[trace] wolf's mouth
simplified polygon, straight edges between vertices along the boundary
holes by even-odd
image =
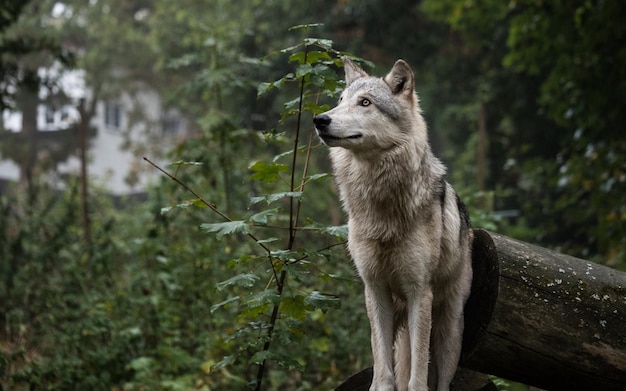
[[[358,134],[352,135],[345,137],[338,137],[330,135],[324,134],[325,135],[320,135],[321,138],[325,140],[336,140],[353,139],[357,139],[362,137],[362,134]]]

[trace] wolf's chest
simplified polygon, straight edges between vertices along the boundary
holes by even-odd
[[[401,195],[402,191],[394,192],[376,193],[375,191],[351,192],[347,190],[344,202],[349,218],[349,226],[353,233],[360,238],[385,241],[395,240],[404,236],[419,223],[419,206],[411,194]]]
[[[361,236],[371,239],[389,240],[397,237],[408,230],[415,221],[416,212],[419,206],[411,179],[393,177],[382,175],[375,176],[365,174],[337,177],[343,203],[349,217],[351,228]]]
[[[426,230],[416,229],[403,233],[401,237],[388,238],[384,240],[367,238],[362,233],[354,232],[352,228],[361,229],[361,227],[351,225],[348,243],[348,247],[360,276],[367,281],[374,281],[387,286],[394,291],[398,289],[395,294],[402,298],[404,289],[400,286],[413,287],[423,285],[424,278],[428,279],[428,271],[431,267],[432,257],[431,259],[433,241]]]

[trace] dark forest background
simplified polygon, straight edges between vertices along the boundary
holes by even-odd
[[[56,64],[63,69],[82,69],[93,96],[82,107],[88,120],[89,104],[147,86],[156,89],[169,107],[182,111],[191,132],[162,158],[175,163],[165,167],[180,183],[165,176],[140,199],[113,200],[104,188],[91,186],[87,194],[84,178],[67,176],[52,185],[46,178],[64,158],[80,152],[76,147],[63,156],[37,159],[47,145],[35,143],[28,126],[18,140],[1,131],[0,157],[16,161],[22,172],[20,181],[0,193],[0,385],[1,389],[214,390],[244,389],[301,390],[331,389],[352,373],[370,365],[369,330],[363,304],[361,285],[343,248],[345,221],[329,171],[327,152],[311,134],[311,115],[331,107],[342,82],[340,54],[360,57],[367,72],[382,76],[398,57],[411,63],[434,150],[449,166],[449,179],[469,206],[474,225],[626,271],[626,2],[616,1],[347,0],[303,2],[288,0],[209,1],[137,0],[5,0],[0,6],[0,108],[30,113],[40,88],[54,90],[55,80],[42,77],[36,70]],[[132,145],[144,170],[156,170],[141,157],[152,157],[138,145]]]

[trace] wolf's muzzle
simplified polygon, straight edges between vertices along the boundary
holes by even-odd
[[[325,132],[328,126],[330,125],[331,121],[331,117],[325,114],[321,114],[314,117],[313,121],[317,130],[321,133]]]

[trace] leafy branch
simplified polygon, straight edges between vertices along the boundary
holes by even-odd
[[[194,196],[197,200],[217,214],[229,223],[234,224],[241,223],[236,221],[235,221],[221,211],[219,209],[215,204],[208,201],[187,185],[176,177],[163,169],[146,157],[142,158],[154,167]],[[276,271],[272,262],[271,250],[266,245],[250,232],[246,232],[246,235],[261,247],[266,252],[269,259],[269,262],[273,271],[274,275],[276,275]],[[231,227],[225,233],[229,233],[240,232],[243,226],[240,224],[239,228]]]
[[[199,194],[179,179],[163,169],[151,160],[144,156],[143,159],[155,168],[164,174],[194,196],[200,202],[224,219],[229,224],[223,225],[212,225],[219,227],[218,231],[218,235],[222,235],[245,231],[244,233],[257,244],[266,251],[275,279],[276,277],[276,270],[272,261],[272,251],[264,243],[251,233],[247,231],[247,225],[243,222],[233,220],[219,209],[215,204],[206,200]],[[214,232],[215,230],[211,228],[209,231]]]
[[[305,186],[312,181],[321,181],[330,177],[329,173],[317,173],[310,176],[312,152],[321,144],[315,142],[316,138],[313,126],[309,127],[308,139],[301,145],[304,113],[317,114],[329,109],[329,105],[319,105],[322,97],[333,97],[343,88],[343,81],[338,77],[336,69],[342,65],[341,56],[354,57],[333,49],[331,40],[306,37],[302,42],[273,54],[290,54],[288,62],[297,64],[294,71],[271,83],[261,83],[257,90],[258,96],[283,88],[290,83],[297,83],[297,98],[285,102],[280,124],[285,125],[288,119],[293,118],[294,133],[292,146],[288,151],[278,154],[269,162],[259,160],[249,165],[250,179],[274,190],[270,194],[250,196],[249,207],[266,208],[243,220],[234,220],[183,182],[148,159],[144,159],[196,198],[179,205],[183,207],[191,206],[208,207],[225,221],[218,223],[204,223],[200,227],[204,232],[214,233],[218,240],[227,235],[245,234],[263,249],[272,273],[270,280],[260,292],[251,294],[245,301],[238,319],[257,318],[270,310],[267,321],[252,320],[228,337],[227,342],[242,337],[253,338],[241,343],[236,353],[210,365],[211,371],[234,365],[241,356],[248,354],[254,349],[260,349],[249,358],[249,362],[258,365],[256,377],[248,386],[260,391],[271,360],[286,369],[303,369],[294,352],[282,354],[274,346],[279,320],[293,325],[280,330],[280,339],[301,338],[300,333],[292,326],[305,320],[308,314],[319,310],[323,312],[341,305],[338,296],[314,290],[307,294],[295,293],[307,290],[316,282],[307,279],[340,278],[330,274],[310,275],[308,259],[314,257],[329,258],[328,250],[345,244],[348,228],[328,226],[313,222],[308,218],[304,227],[300,224]],[[253,268],[219,283],[215,286],[220,291],[253,288],[260,277]],[[336,243],[310,246],[315,250],[308,250],[296,246],[298,233],[312,231],[335,237]],[[273,237],[261,239],[252,231],[261,229],[278,231],[287,234],[284,248],[277,250],[272,249],[278,238]],[[211,306],[211,313],[241,301],[241,295],[237,294]],[[276,143],[283,139],[282,135],[273,130],[265,135],[265,142]],[[232,264],[242,264],[256,258],[245,255]],[[279,159],[290,156],[290,164],[279,163]],[[294,30],[305,29],[314,25],[295,26]],[[305,276],[307,280],[302,288],[296,288]],[[269,220],[283,222],[275,224]],[[286,211],[279,206],[284,204]]]

